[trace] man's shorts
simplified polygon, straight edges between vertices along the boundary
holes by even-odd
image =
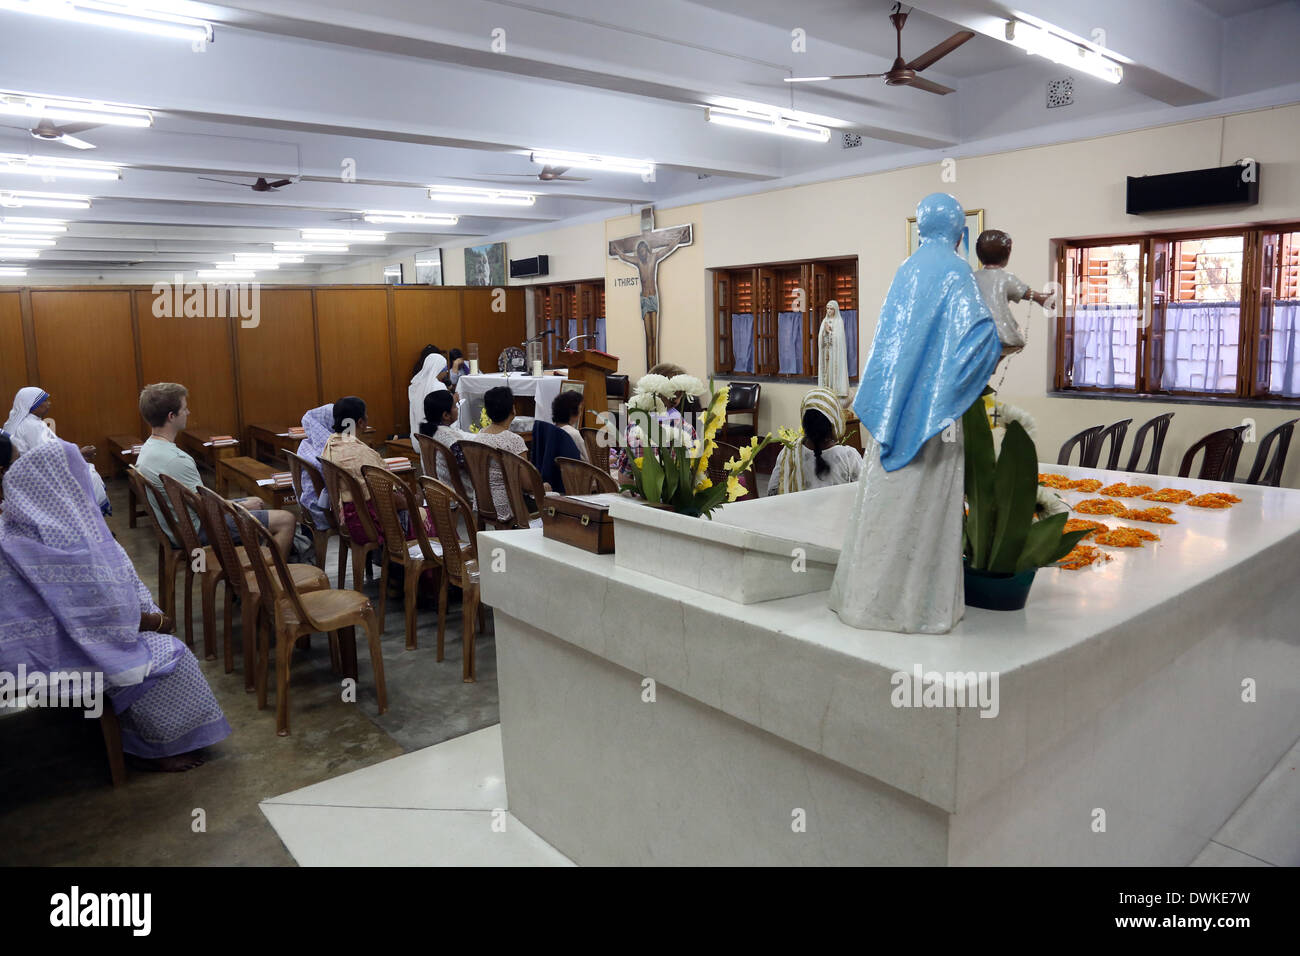
[[[243,544],[233,516],[226,516],[226,523],[232,537],[233,542],[236,546]],[[268,510],[258,510],[249,512],[263,527],[269,527]],[[200,528],[198,537],[201,544],[206,546],[213,543],[208,541],[204,530]]]

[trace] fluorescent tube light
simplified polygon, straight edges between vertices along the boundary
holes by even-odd
[[[1122,66],[1096,52],[1070,40],[1052,34],[1047,31],[1026,23],[1012,20],[1006,23],[1005,32],[1006,41],[1024,50],[1030,54],[1040,56],[1060,65],[1086,73],[1113,84],[1121,82],[1123,75]]]
[[[31,259],[38,258],[40,254],[40,250],[29,248],[12,248],[7,247],[0,247],[0,260],[9,259]]]
[[[535,204],[536,194],[523,191],[469,187],[435,185],[429,187],[428,196],[430,200],[502,205],[531,206]]]
[[[55,240],[34,236],[24,236],[0,234],[0,246],[22,246],[26,248],[46,248],[55,246]]]
[[[707,118],[709,122],[727,126],[780,135],[817,142],[827,142],[830,138],[830,129],[777,114],[762,114],[721,107],[708,107]]]
[[[203,279],[229,280],[236,279],[252,279],[256,277],[256,272],[251,270],[238,271],[232,270],[198,270],[196,274],[198,278]]]
[[[214,263],[215,269],[219,271],[245,271],[250,269],[263,270],[275,270],[279,268],[279,264],[270,262],[259,262],[255,264],[250,262],[228,261]]]
[[[363,217],[365,222],[373,224],[453,226],[458,223],[460,217],[453,215],[398,211],[370,210],[364,213]]]
[[[20,217],[0,217],[0,231],[9,234],[20,233],[51,234],[63,233],[68,231],[64,220],[52,220],[32,219]]]
[[[23,268],[11,267],[0,267],[0,277],[23,277],[27,275],[27,270]]]
[[[213,27],[205,21],[157,10],[141,9],[144,5],[137,3],[130,7],[122,3],[104,2],[99,0],[0,0],[0,9],[31,14],[162,37],[180,39],[203,45],[214,41]]]
[[[387,238],[386,233],[377,231],[335,229],[302,229],[299,234],[304,241],[313,242],[367,242],[384,243]]]
[[[67,194],[14,190],[0,191],[0,208],[22,208],[29,207],[75,209],[87,209],[92,207],[90,197]]]
[[[346,253],[349,249],[348,245],[340,243],[285,242],[278,242],[273,244],[273,251],[291,253]]]
[[[0,153],[0,172],[43,177],[103,180],[119,180],[121,176],[121,167],[116,164],[87,160],[81,160],[47,157],[36,157],[7,153]]]
[[[653,161],[599,155],[548,150],[536,150],[529,155],[533,163],[541,165],[556,165],[572,168],[591,169],[648,176],[656,169]]]
[[[0,92],[0,115],[21,116],[36,121],[46,120],[74,123],[87,123],[143,128],[153,126],[153,115],[147,110],[94,101],[12,92]]]

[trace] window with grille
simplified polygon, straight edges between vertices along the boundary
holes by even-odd
[[[857,378],[857,262],[856,258],[779,263],[712,270],[714,286],[714,370],[716,374],[797,379],[808,379],[817,375],[817,336],[828,300],[837,300],[845,325],[851,376]]]
[[[1058,279],[1063,293],[1057,316],[1056,388],[1143,395],[1223,396],[1274,400],[1300,397],[1300,355],[1297,348],[1297,307],[1300,294],[1300,232],[1292,225],[1283,228],[1243,229],[1058,244]]]

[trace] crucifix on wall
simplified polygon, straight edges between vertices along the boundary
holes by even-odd
[[[693,244],[692,224],[660,229],[654,229],[653,208],[647,207],[641,211],[641,228],[640,233],[609,242],[609,255],[635,267],[638,271],[640,288],[640,309],[646,341],[647,370],[659,362],[658,346],[659,338],[659,308],[657,274],[659,264],[680,247]]]

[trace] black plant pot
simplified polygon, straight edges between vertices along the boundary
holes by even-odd
[[[1018,610],[1023,608],[1027,601],[1037,568],[1030,569],[1018,574],[994,573],[964,567],[965,605],[994,610]]]

